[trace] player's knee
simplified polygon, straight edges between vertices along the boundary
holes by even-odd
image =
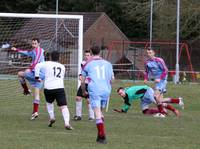
[[[68,108],[66,104],[60,104],[59,106],[60,110],[65,109],[63,108]]]
[[[23,77],[24,76],[24,72],[23,71],[19,71],[17,75],[19,76],[17,77]]]
[[[143,115],[144,114],[147,114],[148,110],[149,109],[146,109],[142,110]]]
[[[160,96],[160,91],[156,90],[158,91],[155,91],[154,96],[156,97]]]
[[[90,104],[90,102],[88,98],[86,100],[87,105],[88,104]]]
[[[82,101],[82,97],[78,96],[76,96],[76,101],[78,102]]]
[[[29,69],[27,69],[26,68],[25,73],[28,73],[32,71]]]

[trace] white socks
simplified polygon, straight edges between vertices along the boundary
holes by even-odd
[[[80,101],[76,101],[76,116],[80,116],[81,118],[82,114],[82,100]]]
[[[88,110],[89,118],[95,119],[93,118],[96,118],[94,116],[94,112],[91,106],[91,104],[88,104]]]
[[[52,103],[46,103],[47,110],[49,114],[50,119],[55,119],[54,110],[54,104]]]
[[[67,106],[61,106],[60,109],[64,120],[65,126],[69,126],[69,122],[70,118],[69,111]],[[46,103],[47,109],[50,119],[55,119],[54,110],[54,104],[52,103]]]
[[[67,106],[62,106],[61,109],[62,115],[64,120],[65,126],[69,126],[69,122],[70,118],[69,111]]]

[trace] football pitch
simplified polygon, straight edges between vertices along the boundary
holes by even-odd
[[[119,114],[112,111],[113,108],[121,108],[123,102],[115,92],[118,87],[123,86],[128,86],[136,84],[135,82],[128,82],[116,81],[113,85],[113,91],[110,99],[109,110],[105,114],[105,122],[108,144],[96,144],[96,134],[97,132],[95,122],[88,121],[87,110],[85,106],[85,99],[83,105],[83,119],[78,122],[71,120],[71,123],[74,128],[73,132],[64,129],[64,125],[61,114],[57,107],[55,105],[56,121],[55,125],[51,128],[47,126],[48,115],[45,107],[45,103],[43,93],[39,112],[40,113],[39,118],[33,121],[29,121],[32,109],[32,96],[25,96],[21,95],[21,89],[16,80],[2,80],[0,84],[1,95],[0,100],[0,148],[3,149],[170,149],[196,149],[200,148],[200,97],[199,84],[192,84],[188,83],[176,86],[170,83],[168,85],[168,91],[166,95],[168,97],[176,97],[180,96],[183,97],[185,105],[184,111],[180,109],[181,115],[178,119],[172,112],[165,118],[155,118],[151,116],[144,116],[141,112],[139,102],[134,102],[127,114]],[[71,119],[74,115],[75,111],[75,99],[69,98],[69,108],[71,115]],[[9,83],[13,84],[8,87]]]

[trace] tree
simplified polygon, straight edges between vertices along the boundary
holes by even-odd
[[[37,11],[39,0],[1,0],[0,7],[1,12],[19,12],[17,13],[21,12],[32,13],[36,13]]]

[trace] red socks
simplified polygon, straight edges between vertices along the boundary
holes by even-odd
[[[151,114],[149,115],[161,112],[156,108],[153,108],[149,109],[143,110],[143,114]]]
[[[178,99],[180,98],[171,98],[171,103],[177,103],[178,104],[180,100]]]
[[[156,107],[158,107],[160,113],[164,114],[168,114],[164,111],[164,109],[162,104],[160,104]]]
[[[29,92],[28,86],[27,86],[26,82],[22,82],[24,83],[21,82],[21,85],[23,88],[25,93],[26,91],[26,93]]]
[[[165,108],[173,112],[175,111],[175,108],[172,106],[168,104],[167,105]]]
[[[36,100],[36,98],[33,102],[33,113],[38,112],[39,106],[39,100]]]
[[[101,137],[105,137],[105,133],[104,124],[102,120],[103,119],[96,119],[96,124],[98,132],[98,136]]]
[[[95,124],[97,125],[98,132],[98,136],[103,137],[105,136],[104,123]]]

